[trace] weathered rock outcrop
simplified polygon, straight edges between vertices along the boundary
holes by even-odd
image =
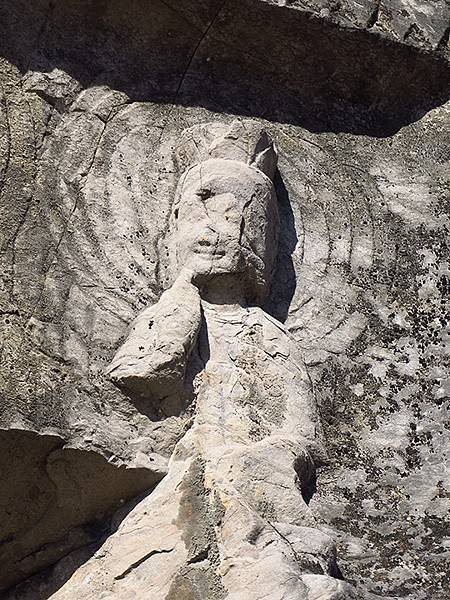
[[[127,469],[113,465],[96,452],[64,447],[65,441],[57,435],[45,435],[23,430],[12,429],[0,431],[0,447],[2,459],[2,497],[0,537],[1,582],[3,587],[16,583],[32,573],[38,572],[73,551],[96,543],[109,526],[112,515],[121,505],[153,487],[165,475],[165,464],[158,477],[156,464],[154,471],[149,470],[145,460],[142,468]]]
[[[271,293],[262,308],[283,324],[301,352],[313,384],[323,426],[327,454],[310,484],[308,508],[320,533],[335,542],[341,574],[363,598],[445,599],[446,525],[450,488],[444,458],[448,448],[447,387],[444,366],[445,304],[448,291],[447,234],[449,105],[448,7],[445,1],[368,0],[359,2],[234,0],[97,2],[71,0],[61,3],[17,0],[0,4],[0,206],[1,323],[0,422],[2,441],[0,504],[4,512],[0,546],[10,565],[0,567],[0,584],[4,597],[37,600],[51,597],[95,550],[108,532],[128,523],[125,510],[110,523],[111,513],[130,497],[148,490],[166,473],[174,448],[192,424],[192,410],[162,415],[148,402],[116,387],[104,374],[134,319],[172,284],[173,273],[166,236],[180,168],[172,153],[183,130],[203,122],[231,123],[244,115],[260,120],[277,144],[280,159],[275,180],[281,224],[279,250]],[[137,556],[119,574],[118,586],[127,586],[128,568],[151,552],[144,534],[129,542]],[[206,480],[199,470],[197,505],[210,498]],[[83,509],[74,516],[71,493],[80,486]],[[316,553],[329,568],[329,552],[317,537]],[[50,467],[57,455],[67,467],[67,475]],[[16,590],[5,588],[33,573],[40,573]],[[320,586],[319,575],[310,575],[310,589]],[[201,590],[194,598],[209,598]]]

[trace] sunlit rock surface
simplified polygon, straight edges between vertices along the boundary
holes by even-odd
[[[337,562],[343,578],[364,598],[445,599],[447,591],[449,476],[444,459],[448,450],[448,383],[444,360],[448,287],[447,210],[449,194],[448,8],[445,2],[318,2],[210,1],[98,3],[76,0],[55,4],[39,1],[1,6],[0,114],[1,354],[1,429],[6,449],[17,447],[16,459],[2,452],[0,504],[6,528],[0,540],[14,568],[0,568],[0,582],[5,598],[50,599],[127,517],[129,499],[147,493],[164,474],[175,446],[191,425],[191,412],[160,418],[146,402],[137,402],[114,386],[104,374],[135,316],[157,301],[172,281],[165,236],[178,177],[172,151],[186,127],[213,121],[228,123],[243,116],[261,121],[274,139],[280,156],[275,180],[281,223],[278,260],[270,297],[262,307],[290,332],[307,366],[319,405],[327,452],[308,505],[323,534],[337,543]],[[69,509],[52,521],[28,547],[10,542],[57,497],[46,466],[50,452],[67,453],[68,477],[58,479],[68,497],[74,481],[83,485],[86,513],[72,522]],[[102,472],[116,493],[101,495],[90,471]],[[132,546],[142,559],[150,550],[138,532]],[[47,544],[46,553],[21,560]],[[111,521],[111,513],[125,504],[126,508]],[[34,574],[33,578],[13,590],[11,586]],[[310,591],[320,585],[311,574]]]

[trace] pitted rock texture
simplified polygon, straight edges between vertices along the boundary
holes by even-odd
[[[351,585],[341,580],[332,539],[321,531],[308,507],[317,462],[324,460],[325,451],[317,404],[309,376],[295,342],[286,329],[258,307],[247,306],[270,287],[279,232],[277,200],[272,180],[278,158],[272,141],[259,123],[247,120],[222,126],[212,123],[190,128],[181,135],[181,147],[195,140],[195,150],[180,178],[173,209],[171,244],[175,244],[177,279],[150,311],[140,313],[109,369],[116,384],[141,397],[144,389],[148,402],[172,406],[175,380],[184,385],[187,370],[192,370],[192,425],[174,449],[164,481],[134,511],[85,566],[72,577],[54,598],[91,597],[103,591],[112,598],[136,593],[153,595],[154,600],[187,596],[258,600],[263,595],[280,600],[289,596],[299,600],[326,593],[330,600],[354,596]],[[133,542],[135,530],[148,540],[144,547]],[[185,331],[195,331],[194,344]]]
[[[181,277],[169,290],[164,292],[157,304],[144,310],[133,322],[126,340],[114,357],[106,372],[113,383],[136,397],[151,400],[157,415],[170,416],[170,397],[181,396],[180,402],[175,401],[175,414],[179,413],[183,408],[184,382],[187,374],[189,358],[196,344],[201,324],[201,309],[199,292],[190,282]]]
[[[170,282],[165,234],[176,185],[172,151],[183,129],[197,123],[233,121],[240,114],[261,119],[276,141],[280,158],[276,180],[282,234],[272,293],[264,308],[283,322],[302,349],[321,409],[329,461],[319,469],[309,506],[324,532],[337,542],[339,569],[363,598],[443,600],[447,594],[449,479],[443,459],[448,447],[448,382],[443,360],[448,289],[448,157],[449,116],[445,29],[440,16],[445,3],[382,2],[381,17],[368,28],[352,17],[350,28],[333,15],[352,10],[365,23],[368,3],[314,3],[314,20],[301,10],[262,2],[166,2],[94,3],[78,0],[55,4],[39,1],[0,5],[3,32],[0,40],[1,306],[1,427],[59,436],[64,444],[108,459],[111,464],[161,472],[190,422],[190,414],[158,421],[145,404],[139,406],[109,383],[103,374],[136,314],[157,300]],[[50,598],[91,554],[99,537],[97,533],[60,562],[5,597],[35,600]],[[430,43],[423,44],[391,22],[404,10]],[[396,43],[373,30],[392,27]],[[134,539],[144,557],[147,542]]]
[[[275,600],[287,597],[308,600],[316,589],[327,593],[330,600],[354,596],[351,586],[339,578],[332,538],[320,531],[302,492],[310,482],[309,471],[313,472],[313,459],[323,453],[321,432],[310,381],[294,342],[282,325],[256,307],[246,309],[236,305],[203,302],[204,326],[198,353],[209,358],[195,380],[195,418],[191,428],[177,445],[170,461],[168,475],[152,494],[139,504],[94,556],[54,595],[55,599],[90,598],[104,591],[105,598],[125,597],[136,592],[156,599],[194,597],[258,600],[264,593]],[[135,532],[145,543],[136,543]]]

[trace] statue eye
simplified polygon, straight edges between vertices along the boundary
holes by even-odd
[[[203,200],[205,200],[213,196],[214,195],[210,189],[206,188],[202,188],[195,194]]]

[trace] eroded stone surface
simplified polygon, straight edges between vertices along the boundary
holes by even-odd
[[[189,270],[186,276],[179,277],[171,289],[164,292],[157,304],[144,310],[133,322],[125,343],[120,347],[107,371],[109,378],[117,385],[136,397],[151,400],[154,405],[162,400],[159,410],[166,416],[167,405],[171,404],[170,397],[183,395],[189,360],[198,338],[201,322],[200,296],[196,287],[191,284]],[[182,410],[183,404],[179,404],[177,413]]]
[[[281,221],[280,251],[272,294],[265,307],[283,321],[302,348],[321,408],[330,462],[319,471],[317,491],[308,505],[338,546],[339,565],[345,577],[357,586],[360,596],[421,599],[445,598],[446,525],[448,506],[448,474],[441,468],[448,443],[446,376],[442,361],[447,273],[445,237],[446,232],[448,105],[437,106],[448,83],[440,60],[428,59],[348,28],[322,26],[323,16],[316,21],[285,15],[284,6],[257,11],[258,2],[226,4],[214,23],[220,2],[181,2],[174,8],[159,6],[156,17],[134,1],[127,12],[110,2],[107,14],[85,2],[58,3],[51,11],[45,1],[2,7],[0,144],[2,265],[2,423],[60,435],[81,447],[130,465],[153,450],[167,459],[190,420],[175,417],[154,423],[104,378],[104,371],[136,315],[159,297],[172,278],[163,241],[176,183],[170,152],[184,129],[197,123],[233,121],[241,113],[263,118],[279,149],[281,178],[276,180]],[[68,578],[78,562],[69,558],[55,567],[54,591]],[[419,25],[433,45],[443,31],[429,14]],[[363,22],[369,12],[367,2],[349,7]],[[172,106],[174,98],[195,107]],[[395,117],[386,129],[385,110]],[[41,598],[50,597],[41,579]],[[413,14],[410,1],[401,8]],[[301,93],[311,100],[299,105]],[[168,105],[151,103],[159,97]],[[36,586],[28,596],[37,599]]]
[[[282,325],[267,317],[261,310],[204,303],[205,329],[200,348],[200,355],[209,347],[209,359],[196,380],[196,417],[192,427],[178,444],[172,457],[168,475],[153,493],[140,503],[92,559],[79,569],[54,597],[63,599],[77,597],[90,598],[107,589],[106,597],[124,597],[128,594],[151,594],[155,598],[189,598],[260,598],[263,591],[273,597],[309,598],[309,588],[326,592],[330,598],[339,598],[346,589],[351,597],[351,586],[333,577],[338,573],[332,539],[317,528],[317,524],[300,491],[309,470],[302,465],[323,452],[320,428],[308,378],[292,341]],[[303,574],[322,574],[314,584]]]

